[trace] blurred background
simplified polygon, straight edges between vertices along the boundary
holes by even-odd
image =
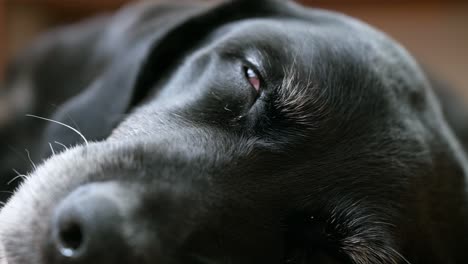
[[[388,0],[299,0],[302,4],[340,11],[363,20],[381,29],[402,43],[422,64],[439,78],[455,88],[468,99],[468,0]],[[38,34],[51,28],[81,20],[93,15],[104,12],[110,12],[133,0],[0,0],[0,79],[6,62],[35,38]],[[172,0],[182,2],[187,0]]]

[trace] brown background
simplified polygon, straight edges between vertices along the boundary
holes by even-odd
[[[300,2],[313,6],[337,10],[359,18],[383,30],[399,41],[410,50],[420,62],[441,78],[458,89],[468,98],[468,0],[463,1],[437,0],[430,1],[414,0],[395,0],[391,1],[377,0],[303,0]],[[131,0],[0,0],[0,72],[6,60],[30,42],[39,33],[51,27],[76,21],[100,12],[108,12]]]

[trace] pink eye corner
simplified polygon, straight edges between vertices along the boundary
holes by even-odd
[[[258,92],[260,91],[261,83],[261,81],[259,77],[255,72],[254,70],[248,67],[246,67],[244,68],[246,77],[249,82],[254,89]]]

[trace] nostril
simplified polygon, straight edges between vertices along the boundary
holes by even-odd
[[[54,210],[51,217],[49,237],[50,239],[47,248],[46,255],[52,259],[51,263],[74,263],[78,264],[89,263],[99,263],[103,264],[112,263],[118,263],[122,255],[128,254],[129,245],[127,243],[125,228],[133,226],[131,221],[127,217],[133,208],[129,206],[128,199],[120,199],[120,197],[129,197],[126,192],[122,194],[119,186],[111,183],[95,183],[79,187],[63,199]]]
[[[69,221],[62,224],[59,230],[57,239],[58,243],[58,248],[61,254],[66,257],[70,257],[74,256],[79,249],[83,246],[84,240],[84,236],[82,228],[80,224],[76,221]]]

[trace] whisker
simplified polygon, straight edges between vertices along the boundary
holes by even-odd
[[[30,153],[26,148],[25,151],[26,151],[29,162],[31,163],[34,169],[38,169],[37,168],[36,164],[32,161],[30,154]]]
[[[18,172],[19,171],[13,168],[12,171],[16,173],[18,175],[22,175],[22,174]]]
[[[66,115],[68,118],[72,123],[77,130],[80,131],[80,127],[78,125],[71,116],[67,113],[66,114]]]
[[[60,142],[56,141],[53,142],[61,146],[66,150],[68,150],[68,147],[64,144]]]
[[[17,170],[13,169],[12,169],[17,175],[17,176],[13,178],[9,181],[8,180],[7,185],[9,185],[18,179],[23,178],[23,179],[27,179],[27,175],[23,174],[20,174]]]
[[[25,116],[32,117],[40,119],[51,122],[58,124],[70,129],[71,130],[76,133],[82,138],[86,145],[87,147],[89,144],[89,142],[88,141],[82,133],[76,129],[71,126],[68,125],[58,121],[42,117],[34,115],[28,114]]]
[[[50,142],[48,143],[50,148],[53,155],[54,157],[56,155],[55,151],[51,143]]]

